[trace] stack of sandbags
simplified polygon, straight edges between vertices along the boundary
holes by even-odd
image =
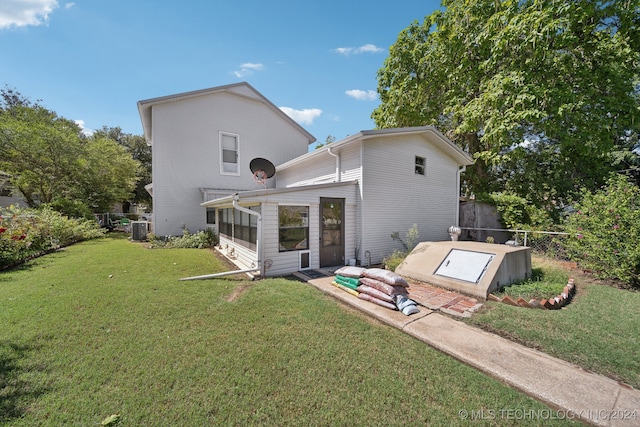
[[[366,269],[361,267],[345,266],[335,272],[336,276],[332,284],[359,298],[393,310],[398,310],[406,315],[410,315],[419,312],[415,302],[409,298],[407,288],[410,285],[400,276],[392,271],[379,268],[370,268]]]
[[[360,285],[357,289],[359,298],[366,300],[387,308],[395,310],[399,308],[395,304],[396,297],[400,295],[407,296],[408,294],[407,290],[408,284],[402,277],[391,271],[379,268],[365,269],[360,280]]]
[[[343,290],[356,296],[358,296],[357,288],[358,288],[361,275],[365,269],[361,267],[350,266],[346,266],[339,269],[335,272],[335,278],[332,284],[337,287]]]

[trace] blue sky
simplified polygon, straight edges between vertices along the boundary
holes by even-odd
[[[78,121],[88,130],[120,126],[126,133],[143,134],[136,101],[245,81],[290,115],[322,143],[329,134],[338,139],[375,127],[370,115],[378,104],[376,76],[398,34],[414,20],[421,21],[440,6],[440,1],[410,0],[381,1],[327,0],[321,2],[245,0],[185,0],[180,2],[152,0],[124,0],[63,2],[54,0],[1,0],[0,8],[0,85],[18,90],[21,94],[66,118]]]

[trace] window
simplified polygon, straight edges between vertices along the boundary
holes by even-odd
[[[215,208],[206,208],[206,223],[209,224],[214,224],[216,223],[215,218],[215,212],[216,212]]]
[[[221,174],[230,175],[239,175],[238,159],[239,155],[238,144],[239,146],[239,137],[235,134],[220,132],[219,136],[220,140],[220,154]]]
[[[304,250],[309,249],[309,206],[293,206],[281,205],[278,207],[279,219],[279,247],[281,252],[288,251]]]
[[[426,163],[425,158],[423,157],[415,156],[415,174],[424,175],[425,175]]]
[[[257,217],[246,212],[231,208],[219,209],[219,234],[224,237],[252,250],[256,250],[257,234]],[[260,206],[254,206],[247,208],[253,211],[260,212]]]

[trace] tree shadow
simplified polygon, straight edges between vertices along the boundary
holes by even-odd
[[[34,371],[38,367],[25,365],[24,361],[29,354],[37,350],[36,346],[25,345],[9,342],[0,341],[0,425],[15,419],[20,418],[25,415],[32,402],[47,391],[45,387],[31,382],[26,379],[26,374]]]

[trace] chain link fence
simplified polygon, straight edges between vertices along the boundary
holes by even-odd
[[[517,246],[527,246],[531,248],[532,253],[563,261],[570,260],[564,248],[566,240],[572,237],[570,234],[561,232],[537,231],[531,230],[515,230],[501,229],[460,227],[462,231],[461,240],[469,240],[486,242],[491,243],[502,243]]]

